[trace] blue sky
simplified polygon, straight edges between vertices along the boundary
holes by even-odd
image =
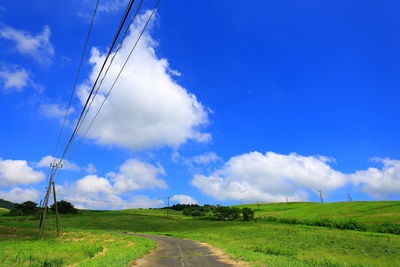
[[[280,1],[221,1],[198,2],[190,1],[161,2],[155,16],[85,140],[57,175],[56,180],[61,197],[72,202],[79,207],[113,209],[135,207],[154,207],[166,204],[166,196],[171,196],[174,203],[226,204],[282,201],[319,201],[318,190],[322,190],[326,201],[345,201],[349,192],[355,200],[400,200],[399,88],[400,36],[400,4],[395,1]],[[39,200],[43,197],[49,162],[61,153],[52,155],[72,86],[95,2],[90,0],[60,2],[37,0],[20,5],[9,0],[0,5],[0,117],[2,124],[0,143],[0,197],[14,201]],[[101,0],[78,85],[62,140],[64,147],[113,36],[128,1]],[[145,0],[140,14],[130,30],[93,107],[96,110],[137,37],[156,1]]]

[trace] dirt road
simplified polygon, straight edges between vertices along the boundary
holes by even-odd
[[[149,267],[161,266],[176,267],[188,266],[193,267],[213,267],[242,266],[247,266],[247,265],[231,260],[220,251],[212,248],[204,244],[195,241],[161,236],[142,234],[132,234],[134,235],[151,239],[157,241],[157,248],[143,258],[138,260],[134,266]]]

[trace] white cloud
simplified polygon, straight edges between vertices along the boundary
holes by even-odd
[[[101,2],[98,7],[98,12],[111,13],[115,13],[119,11],[123,8],[127,6],[128,0],[106,0]]]
[[[204,142],[210,140],[210,134],[201,132],[198,128],[208,123],[208,113],[196,97],[174,81],[169,73],[169,64],[167,60],[158,57],[155,52],[157,44],[147,30],[143,35],[130,61],[126,66],[111,95],[88,134],[89,138],[95,139],[99,144],[114,144],[136,150],[169,146],[175,148],[189,140]],[[146,20],[150,12],[145,13],[141,15],[131,29],[120,51],[116,57],[102,88],[94,102],[91,110],[96,111],[119,71]],[[93,67],[90,77],[90,81],[80,86],[78,95],[83,104],[86,99],[91,85],[94,81],[96,76],[105,57],[98,49],[93,47],[91,61]],[[88,123],[94,114],[89,114]]]
[[[69,185],[58,186],[61,196],[65,199],[72,202],[82,208],[103,209],[110,209],[143,208],[156,207],[162,205],[163,201],[159,199],[153,199],[143,196],[136,196],[128,200],[122,199],[120,195],[128,191],[132,191],[142,189],[161,188],[163,189],[167,187],[165,181],[156,177],[161,174],[166,174],[162,166],[157,166],[134,159],[129,159],[122,164],[117,173],[110,172],[104,178],[97,175],[88,175],[78,180],[74,183]]]
[[[391,195],[400,195],[400,160],[384,159],[379,158],[375,158],[374,161],[380,162],[384,165],[381,169],[375,168],[369,168],[366,170],[360,170],[351,175],[353,182],[356,186],[360,186],[362,190],[374,198],[383,199]]]
[[[131,159],[126,161],[123,165],[121,165],[118,173],[110,173],[109,176],[111,176],[114,182],[114,189],[120,192],[142,189],[147,188],[160,188],[164,189],[168,187],[167,186],[164,180],[158,178],[159,175],[165,175],[165,172],[161,165],[157,166],[144,162],[140,161],[136,159]]]
[[[174,201],[179,203],[180,204],[198,204],[198,202],[190,196],[186,195],[175,195],[170,198],[170,201]]]
[[[9,26],[7,26],[0,28],[0,37],[15,42],[15,49],[21,54],[30,56],[34,59],[41,64],[45,65],[49,65],[54,54],[54,50],[53,46],[50,41],[51,29],[46,25],[41,33],[37,34],[33,34],[28,32],[15,29]]]
[[[221,158],[214,152],[209,152],[204,154],[198,155],[196,156],[192,159],[194,163],[201,164],[209,164],[209,163],[221,160]]]
[[[42,85],[33,81],[29,72],[23,68],[17,65],[7,64],[0,64],[0,82],[2,91],[6,93],[17,92],[21,92],[27,87],[35,88],[37,93],[42,93],[44,89]]]
[[[219,200],[232,199],[238,200],[241,199],[249,201],[284,201],[287,195],[291,201],[304,201],[308,199],[308,194],[303,190],[308,189],[316,192],[320,189],[324,191],[328,191],[342,187],[347,182],[348,178],[345,174],[334,170],[326,163],[331,160],[325,157],[307,156],[302,156],[294,153],[286,155],[268,152],[264,155],[258,152],[253,152],[233,157],[221,167],[208,176],[196,174],[191,183],[203,192]]]
[[[108,179],[100,177],[96,175],[88,175],[81,179],[76,182],[76,189],[81,192],[86,193],[100,193],[98,192],[107,193],[111,193],[112,191],[112,187]]]
[[[1,81],[6,92],[16,91],[17,92],[21,92],[24,88],[28,86],[30,82],[29,74],[26,70],[22,68],[20,68],[13,70],[5,69],[1,69],[0,72],[0,81]]]
[[[89,163],[86,168],[86,171],[89,173],[96,173],[97,171],[97,170],[94,164]]]
[[[54,157],[50,155],[48,155],[44,157],[37,163],[37,167],[49,167],[50,165],[50,163],[54,163],[54,162],[58,163],[59,161],[59,159]],[[63,165],[62,169],[67,170],[80,170],[81,168],[77,165],[65,159],[64,159],[62,163]]]
[[[65,116],[66,110],[65,108],[60,107],[60,105],[56,104],[41,104],[40,108],[40,112],[45,116],[51,118],[62,118]],[[70,114],[74,112],[74,108],[72,107],[71,106],[67,114]]]
[[[23,160],[4,160],[0,158],[0,187],[6,187],[16,185],[21,185],[40,182],[46,177],[43,172],[36,171],[28,165],[27,161]]]
[[[13,188],[9,191],[0,191],[0,198],[3,199],[16,203],[21,203],[27,201],[36,201],[39,197],[39,191],[36,191],[38,190],[32,188],[24,189],[18,187],[14,187],[16,188]]]

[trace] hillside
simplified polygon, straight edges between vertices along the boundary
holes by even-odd
[[[93,247],[92,251],[101,251],[101,246],[110,248],[110,262],[119,248],[113,242],[105,243],[111,240],[117,240],[118,236],[109,237],[109,233],[124,232],[151,233],[202,241],[222,249],[232,258],[248,262],[253,266],[386,266],[400,266],[400,235],[332,229],[305,225],[295,225],[259,220],[247,222],[243,221],[214,221],[203,219],[193,219],[177,211],[154,209],[150,210],[133,209],[116,211],[92,211],[86,210],[76,215],[61,215],[62,230],[68,232],[66,236],[68,243],[62,239],[54,241],[55,222],[54,215],[50,215],[47,221],[47,237],[41,242],[53,252],[47,256],[41,253],[43,247],[35,245],[37,241],[37,219],[33,218],[0,216],[0,242],[4,243],[7,249],[0,257],[0,261],[8,261],[10,267],[15,261],[23,261],[28,266],[37,264],[38,260],[30,254],[40,255],[41,264],[46,260],[63,261],[66,265],[75,263],[85,259],[85,255],[80,252],[84,246],[93,245],[89,239],[71,238],[76,235],[92,235],[92,239],[101,240],[105,244]],[[352,203],[331,203],[327,204],[309,203],[292,203],[249,205],[256,209],[256,216],[296,216],[346,218],[352,214],[361,221],[374,222],[397,221],[399,214],[399,202],[356,202]],[[137,249],[144,247],[136,255],[142,254],[153,245],[141,243],[146,240],[136,239]],[[129,247],[122,247],[128,249],[124,257],[133,257],[134,250]],[[67,249],[78,255],[76,259],[64,253],[63,249]],[[25,251],[26,247],[30,247],[28,255]],[[50,246],[56,242],[61,246]],[[102,257],[96,257],[95,261],[100,261]]]
[[[3,199],[0,199],[0,208],[11,209],[14,207],[14,203],[11,202]]]
[[[279,218],[315,219],[316,218],[328,218],[333,220],[338,219],[350,218],[363,223],[374,224],[387,222],[394,223],[400,223],[400,201],[366,201],[364,202],[347,202],[325,203],[299,202],[280,203],[258,204],[253,204],[243,205],[251,208],[256,211],[256,217],[273,216]]]

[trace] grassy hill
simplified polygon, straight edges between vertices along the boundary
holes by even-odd
[[[260,204],[254,204],[242,205],[248,207],[249,207],[256,211],[256,216],[258,217],[273,216],[279,218],[286,218],[309,219],[321,218],[338,219],[351,218],[363,223],[370,224],[375,224],[387,222],[392,223],[400,223],[400,201],[367,201],[363,202],[347,202],[325,203],[297,202]]]
[[[104,211],[82,211],[81,215],[62,215],[61,225],[66,233],[59,239],[54,239],[55,221],[51,215],[48,220],[46,238],[38,241],[36,232],[38,221],[34,218],[0,216],[0,244],[2,252],[0,256],[0,266],[15,265],[16,261],[22,262],[26,265],[43,265],[44,261],[82,266],[102,266],[102,257],[96,256],[102,250],[110,261],[119,254],[122,258],[122,262],[126,263],[145,252],[155,244],[137,237],[134,241],[125,240],[121,243],[135,242],[135,246],[127,248],[123,245],[124,251],[118,252],[121,247],[115,244],[119,237],[115,232],[134,232],[151,233],[192,239],[207,242],[226,251],[233,258],[246,261],[253,266],[394,266],[400,266],[400,236],[396,235],[333,229],[303,225],[293,225],[264,221],[214,221],[190,218],[177,211],[157,210],[136,210]],[[253,205],[257,216],[300,216],[334,216],[334,218],[343,218],[354,213],[359,220],[370,223],[390,221],[396,222],[399,213],[398,202],[355,202],[353,203],[336,203],[326,204],[307,203],[273,204]],[[41,251],[41,245],[53,252],[46,254]],[[371,209],[371,213],[365,210],[366,206],[375,207]],[[348,210],[354,211],[348,214]],[[95,244],[90,240],[96,240]]]
[[[9,210],[4,208],[0,208],[0,216],[4,214],[6,214],[10,211]]]
[[[13,208],[15,204],[9,201],[2,199],[0,199],[0,208],[2,208],[9,209],[9,210]]]

